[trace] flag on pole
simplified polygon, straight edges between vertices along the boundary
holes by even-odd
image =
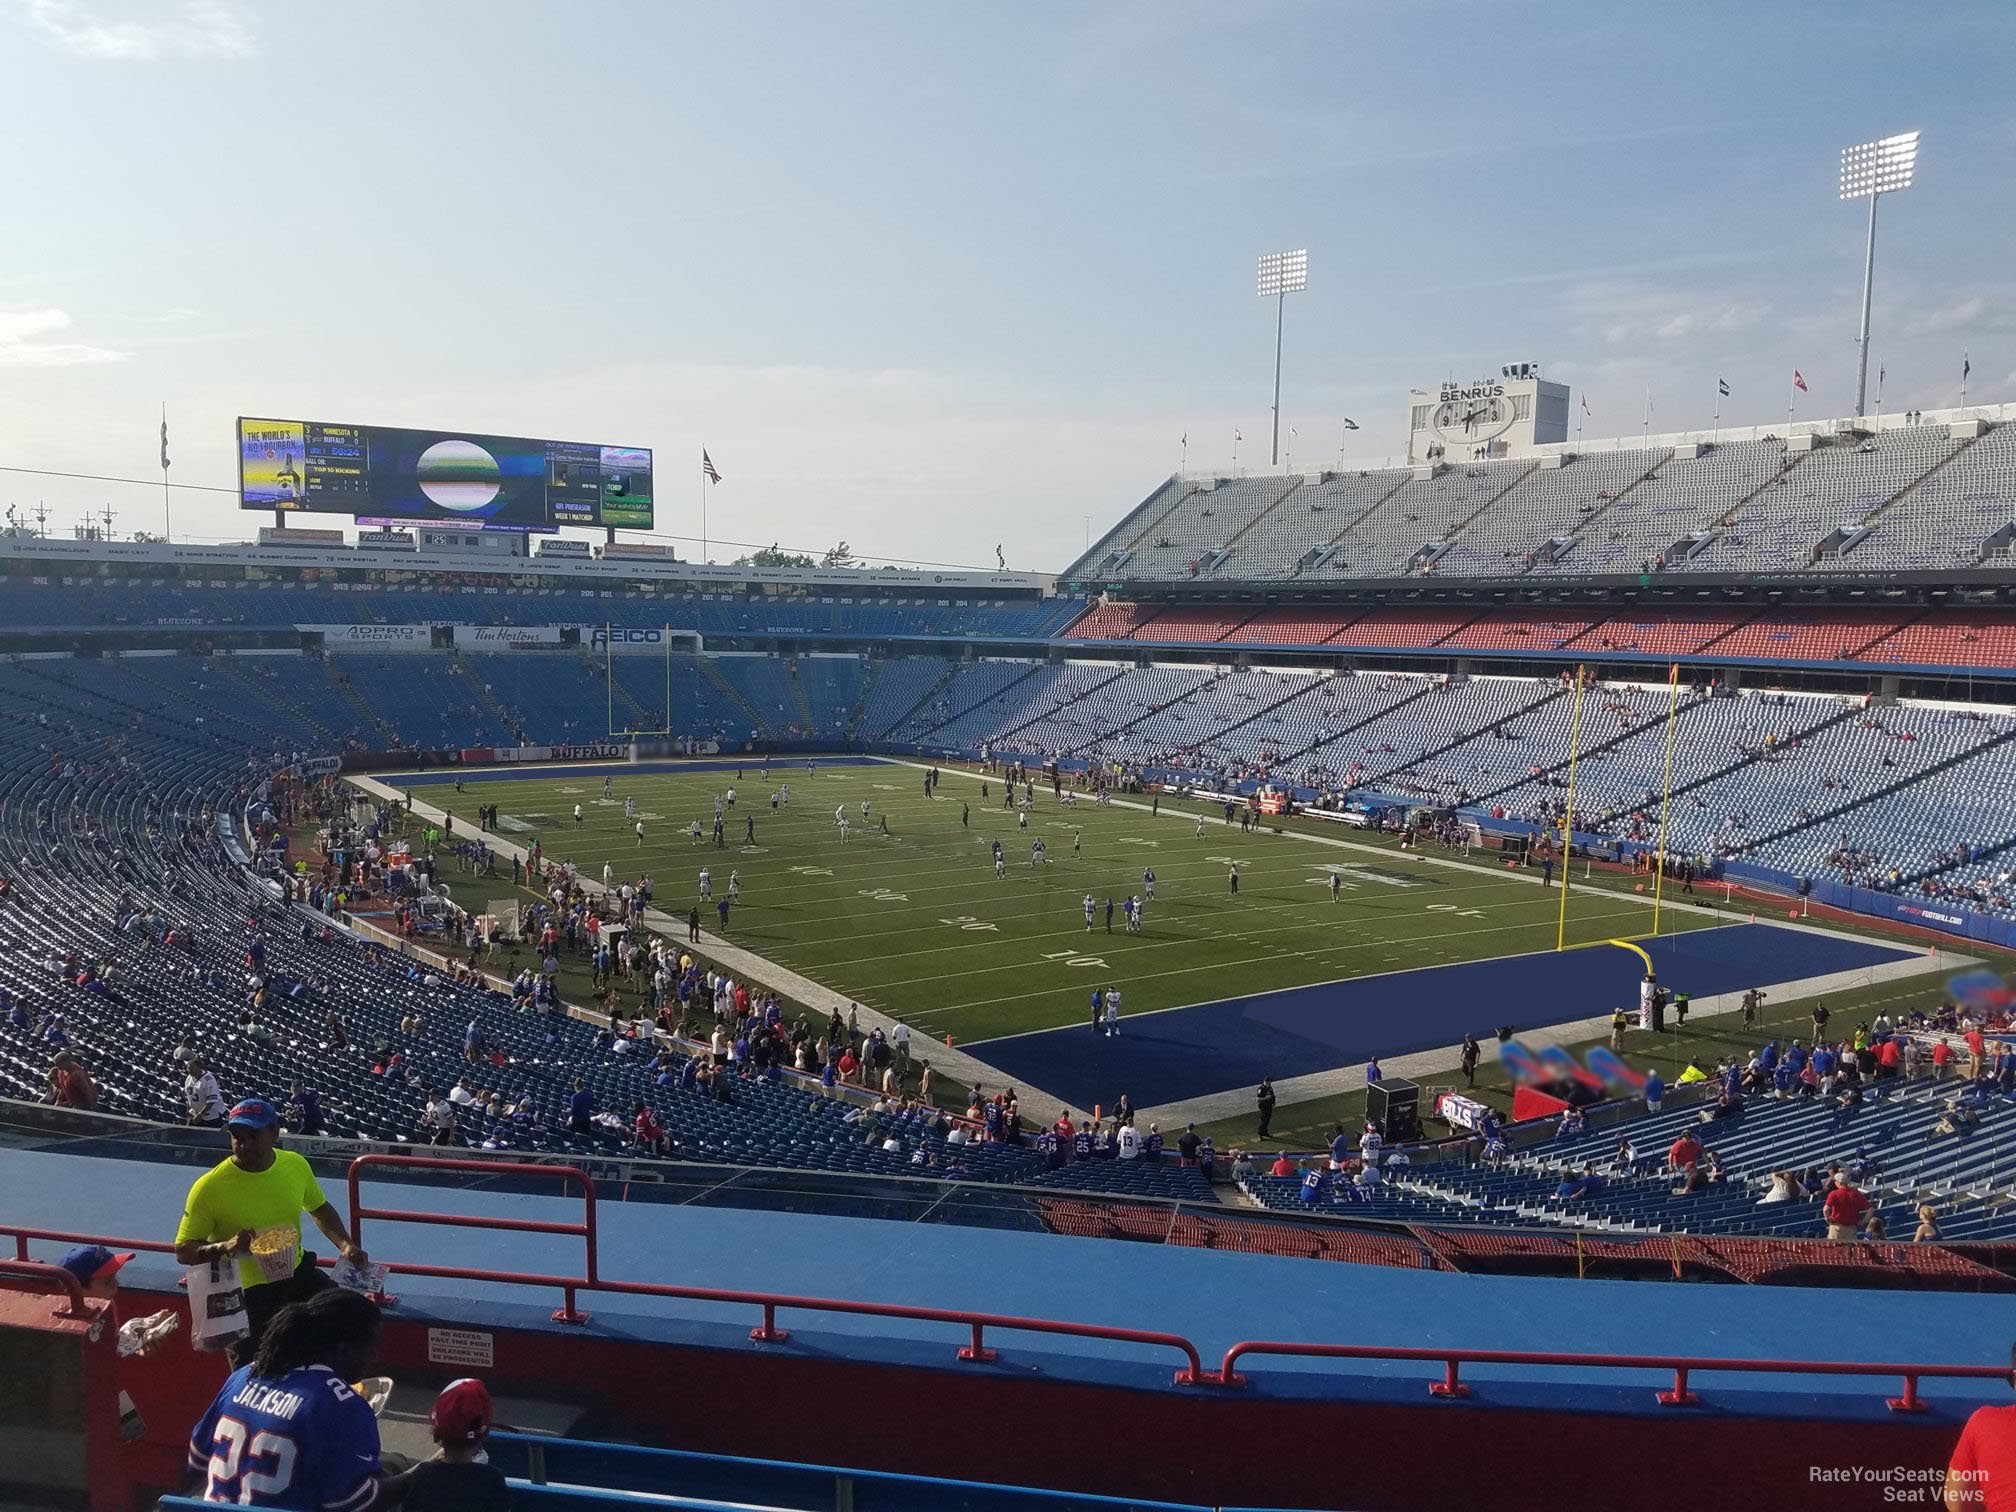
[[[1725,379],[1718,378],[1718,388],[1719,394],[1723,397],[1730,397],[1732,392],[1730,386]]]
[[[1586,394],[1580,397],[1580,407],[1581,411],[1585,416],[1591,413],[1586,398]]]
[[[1810,392],[1801,372],[1795,369],[1792,379],[1793,386],[1800,392]]]
[[[1180,438],[1180,445],[1187,448],[1187,431],[1185,431]]]
[[[1235,428],[1235,444],[1243,442],[1243,435],[1239,429]]]
[[[721,480],[721,476],[705,448],[703,448],[703,473],[710,482],[718,484]]]
[[[1963,353],[1963,367],[1962,380],[1964,384],[1971,372],[1971,356],[1967,354]]]
[[[1360,427],[1353,419],[1346,417],[1343,421],[1343,426],[1346,431],[1357,431]]]
[[[168,428],[164,411],[160,434],[161,441],[160,458],[160,465],[165,472],[171,465],[168,449]]]

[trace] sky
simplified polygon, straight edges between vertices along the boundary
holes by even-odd
[[[1590,437],[1703,425],[1726,378],[1725,425],[1779,420],[1797,367],[1811,416],[1852,411],[1865,209],[1836,199],[1839,148],[1911,128],[1925,132],[1916,187],[1882,201],[1872,357],[1888,410],[1958,403],[1964,357],[1973,402],[2016,399],[2015,4],[1588,3],[1016,0],[992,4],[465,0],[0,0],[0,466],[143,480],[100,484],[0,471],[0,504],[48,507],[55,532],[109,504],[116,534],[160,530],[159,408],[168,405],[176,538],[242,540],[269,517],[235,509],[234,417],[244,414],[548,436],[655,448],[659,534],[692,559],[730,560],[749,542],[912,562],[1058,570],[1177,467],[1266,463],[1276,311],[1254,289],[1258,253],[1308,247],[1310,288],[1286,307],[1282,431],[1292,459],[1371,459],[1403,450],[1406,390],[1530,360],[1587,397]],[[721,471],[702,535],[701,447]]]

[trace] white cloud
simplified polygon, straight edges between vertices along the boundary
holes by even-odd
[[[178,5],[152,7],[139,18],[106,17],[78,0],[15,0],[24,29],[49,48],[78,58],[104,62],[151,62],[167,59],[248,59],[258,53],[256,30],[248,11],[234,0],[184,0]]]
[[[0,367],[38,367],[73,366],[126,361],[132,354],[79,343],[53,343],[36,339],[50,333],[67,329],[71,322],[67,313],[59,309],[45,308],[20,311],[0,311]]]

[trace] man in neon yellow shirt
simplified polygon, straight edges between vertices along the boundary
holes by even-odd
[[[235,1255],[243,1288],[249,1332],[228,1351],[234,1367],[250,1362],[269,1320],[281,1307],[331,1285],[301,1243],[300,1216],[305,1211],[338,1252],[358,1267],[369,1263],[366,1253],[352,1241],[340,1216],[322,1192],[307,1161],[297,1153],[277,1148],[281,1119],[271,1103],[255,1097],[232,1107],[227,1120],[232,1156],[197,1179],[189,1191],[176,1237],[176,1263],[189,1267]]]

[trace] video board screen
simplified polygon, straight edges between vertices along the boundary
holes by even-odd
[[[366,521],[433,524],[521,531],[549,531],[562,526],[653,528],[652,452],[642,448],[438,431],[240,417],[238,424],[242,509],[351,515]]]

